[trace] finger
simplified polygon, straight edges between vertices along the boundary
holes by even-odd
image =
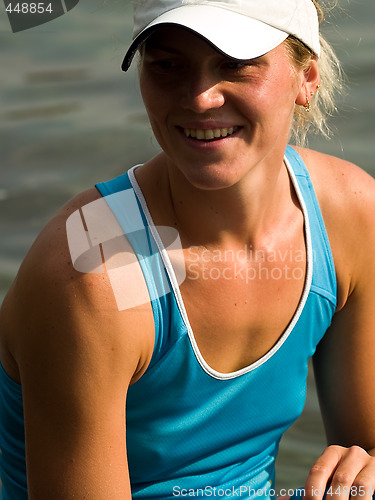
[[[346,450],[347,449],[339,446],[329,446],[317,460],[311,468],[305,484],[305,496],[306,500],[322,500],[326,490]],[[327,496],[327,500],[332,500],[330,496]]]
[[[350,496],[354,500],[372,500],[375,492],[375,460],[373,457],[370,463],[365,467],[364,467],[356,477],[351,488]]]
[[[371,489],[371,485],[375,480],[375,478],[370,479],[370,473],[375,471],[375,464],[373,458],[369,456],[365,450],[357,446],[353,446],[350,448],[346,449],[332,477],[330,486],[328,490],[327,500],[348,500],[352,497],[362,498],[365,497],[369,500],[373,497],[366,491]]]

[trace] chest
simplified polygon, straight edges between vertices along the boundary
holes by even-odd
[[[235,371],[250,365],[267,353],[280,338],[295,314],[304,289],[306,272],[306,256],[304,240],[302,235],[292,243],[268,250],[252,248],[250,245],[238,250],[216,251],[209,252],[198,248],[190,249],[185,257],[186,267],[186,278],[180,289],[191,327],[200,352],[207,363],[216,370],[225,373]]]

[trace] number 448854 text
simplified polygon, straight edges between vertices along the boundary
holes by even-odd
[[[10,13],[29,14],[35,14],[52,13],[53,11],[52,4],[50,3],[38,2],[40,3],[17,3],[13,6],[10,2],[6,7],[6,12]]]
[[[327,498],[328,500],[329,496],[336,495],[341,495],[358,496],[373,495],[375,491],[371,488],[366,488],[363,486],[338,486],[334,489],[331,485],[326,492]]]

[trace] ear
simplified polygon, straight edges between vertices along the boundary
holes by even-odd
[[[309,67],[302,72],[300,84],[300,90],[296,98],[295,103],[298,105],[304,106],[306,104],[307,100],[311,100],[311,98],[316,92],[319,87],[320,83],[320,76],[317,61],[315,58],[310,60]]]

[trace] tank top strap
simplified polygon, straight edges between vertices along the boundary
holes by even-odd
[[[293,147],[287,146],[284,159],[294,184],[298,186],[308,214],[311,236],[313,260],[313,272],[311,290],[323,296],[332,302],[336,308],[337,298],[337,285],[336,276],[333,258],[328,236],[319,204],[309,173],[301,157]]]
[[[130,178],[134,168],[117,177],[108,181],[96,184],[96,188],[102,195],[121,227],[124,234],[131,245],[136,255],[145,280],[149,296],[146,300],[150,301],[154,318],[155,332],[155,342],[150,367],[160,358],[168,347],[168,340],[166,334],[170,320],[166,312],[171,310],[169,303],[173,298],[170,283],[158,246],[155,241],[152,229],[148,223],[140,202],[134,191]]]

